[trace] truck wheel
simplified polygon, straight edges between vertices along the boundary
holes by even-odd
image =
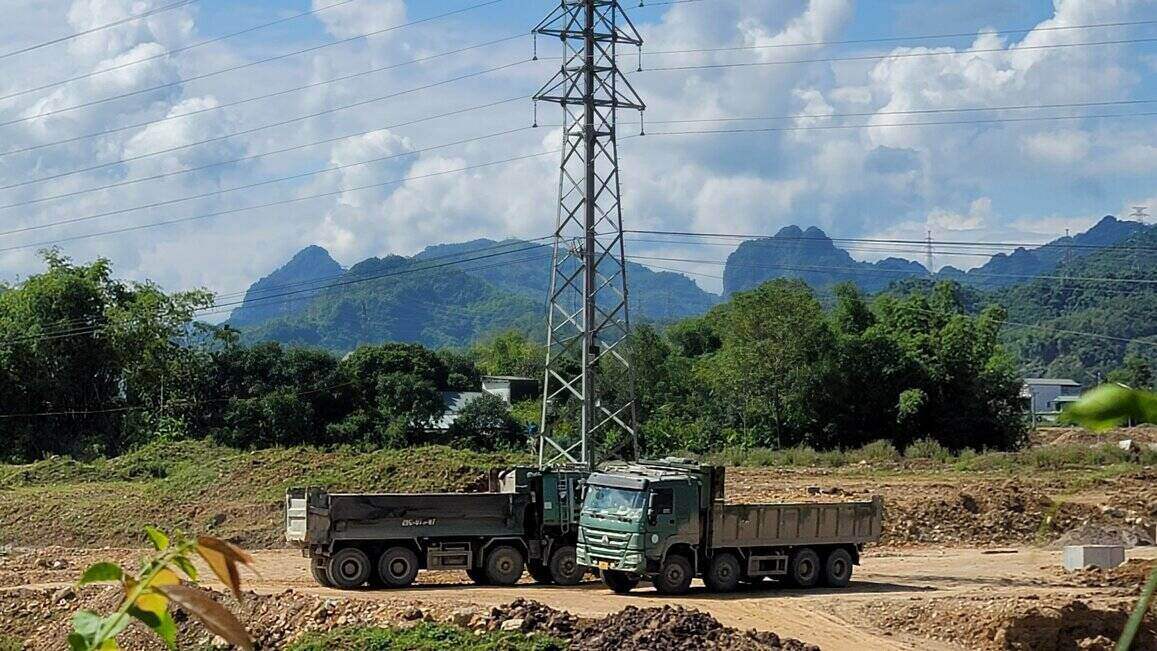
[[[714,556],[704,580],[709,589],[716,592],[732,592],[736,590],[739,584],[741,572],[740,564],[735,555],[729,552],[722,552]]]
[[[378,563],[378,577],[384,586],[390,588],[401,588],[411,585],[416,577],[419,570],[419,563],[417,555],[410,548],[395,546],[387,549],[380,557]]]
[[[819,582],[821,573],[821,564],[818,554],[810,548],[797,549],[790,557],[788,564],[788,581],[792,586],[800,588],[812,588]]]
[[[547,585],[553,583],[553,578],[551,574],[550,568],[545,565],[540,561],[531,561],[527,563],[527,571],[536,583]]]
[[[515,585],[522,576],[524,569],[524,559],[522,553],[514,547],[504,545],[493,548],[487,557],[486,568],[486,576],[491,584],[505,586]]]
[[[311,574],[315,581],[321,586],[331,588],[335,586],[329,577],[326,560],[322,558],[314,559],[311,558]]]
[[[466,570],[466,573],[473,582],[478,585],[488,585],[489,583],[484,569],[478,568],[471,568]]]
[[[847,550],[840,548],[832,551],[828,556],[824,564],[823,579],[824,584],[830,587],[842,588],[849,585],[853,571],[853,561],[851,555]]]
[[[617,594],[627,594],[639,584],[639,579],[632,576],[625,572],[610,570],[604,570],[602,573],[602,580],[607,587]]]
[[[675,554],[670,554],[664,562],[659,573],[653,580],[654,586],[659,593],[669,595],[678,595],[685,594],[688,590],[693,577],[693,569],[691,563],[685,557]]]
[[[360,587],[368,581],[372,573],[372,564],[367,554],[360,549],[353,547],[348,547],[338,551],[331,557],[327,566],[327,574],[336,588],[350,589]]]
[[[549,566],[550,574],[555,584],[563,586],[571,586],[579,584],[586,574],[587,568],[578,564],[575,546],[566,545],[558,548],[552,553]]]

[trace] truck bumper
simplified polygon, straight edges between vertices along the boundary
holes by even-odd
[[[579,565],[605,570],[613,570],[636,574],[642,574],[645,570],[645,561],[642,550],[610,550],[590,547],[580,542],[576,548],[576,560]]]

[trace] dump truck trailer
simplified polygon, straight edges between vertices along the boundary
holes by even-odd
[[[464,570],[478,584],[514,585],[526,568],[537,582],[571,585],[579,582],[587,569],[576,564],[575,545],[577,537],[578,489],[587,472],[517,468],[491,477],[489,492],[456,494],[332,493],[317,488],[288,490],[286,497],[286,537],[309,558],[312,575],[323,586],[351,589],[365,585],[396,588],[411,585],[420,570]]]
[[[724,498],[725,469],[683,460],[669,459],[622,465],[592,474],[586,482],[586,495],[581,513],[577,549],[577,562],[599,569],[607,586],[619,593],[628,592],[646,579],[664,594],[686,593],[693,577],[701,577],[709,589],[720,592],[734,591],[741,583],[757,583],[769,577],[783,579],[790,585],[807,588],[821,584],[833,587],[847,586],[865,544],[880,540],[884,505],[881,498],[858,502],[750,504],[726,504]]]

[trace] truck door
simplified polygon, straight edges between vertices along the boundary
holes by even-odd
[[[652,488],[647,517],[647,524],[644,535],[648,538],[644,542],[643,546],[646,550],[646,556],[656,560],[661,559],[665,553],[666,548],[671,544],[678,530],[675,503],[675,497],[674,490],[670,487],[661,487],[657,486]]]

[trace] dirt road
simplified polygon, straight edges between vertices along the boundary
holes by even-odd
[[[405,590],[345,592],[318,587],[307,574],[306,561],[292,551],[266,551],[255,554],[261,578],[248,577],[247,584],[261,594],[291,589],[334,598],[412,600],[415,604],[496,606],[523,596],[581,616],[607,615],[629,605],[644,607],[673,603],[708,611],[726,625],[772,631],[820,645],[823,649],[960,649],[964,647],[875,627],[862,616],[863,606],[891,603],[905,605],[915,601],[947,598],[994,598],[1020,596],[1030,599],[1059,594],[1075,595],[1095,601],[1098,596],[1114,594],[1113,590],[1078,586],[1060,571],[1060,552],[1025,548],[1009,553],[988,553],[974,549],[875,551],[857,570],[856,579],[848,589],[797,591],[771,587],[724,596],[707,594],[700,586],[691,594],[677,599],[662,597],[647,587],[625,596],[614,595],[595,582],[575,589],[529,585],[510,588],[478,587],[457,573],[425,573],[418,579],[424,583]],[[1131,549],[1129,558],[1157,559],[1157,548]]]
[[[595,581],[572,589],[528,584],[507,588],[475,586],[461,572],[422,573],[419,585],[403,590],[338,591],[317,586],[307,572],[307,561],[294,550],[270,550],[254,552],[257,575],[245,574],[245,587],[261,594],[274,595],[288,591],[339,602],[346,600],[369,601],[392,612],[411,607],[446,615],[461,607],[487,608],[507,604],[521,597],[581,616],[604,616],[630,605],[648,607],[671,603],[708,612],[728,627],[764,630],[814,643],[825,649],[928,649],[999,648],[989,616],[1014,603],[1016,613],[1037,606],[1057,614],[1065,603],[1077,602],[1123,614],[1134,600],[1141,579],[1114,585],[1087,580],[1060,571],[1060,552],[1034,548],[995,550],[922,548],[910,549],[870,549],[851,586],[842,590],[819,589],[803,591],[780,589],[774,583],[728,595],[711,595],[697,584],[692,593],[680,598],[662,597],[646,586],[629,595],[614,595]],[[114,559],[131,565],[144,551],[49,548],[14,553],[0,565],[0,598],[21,588],[56,589],[70,584],[82,566],[99,559]],[[1157,547],[1130,549],[1129,559],[1157,559]]]

